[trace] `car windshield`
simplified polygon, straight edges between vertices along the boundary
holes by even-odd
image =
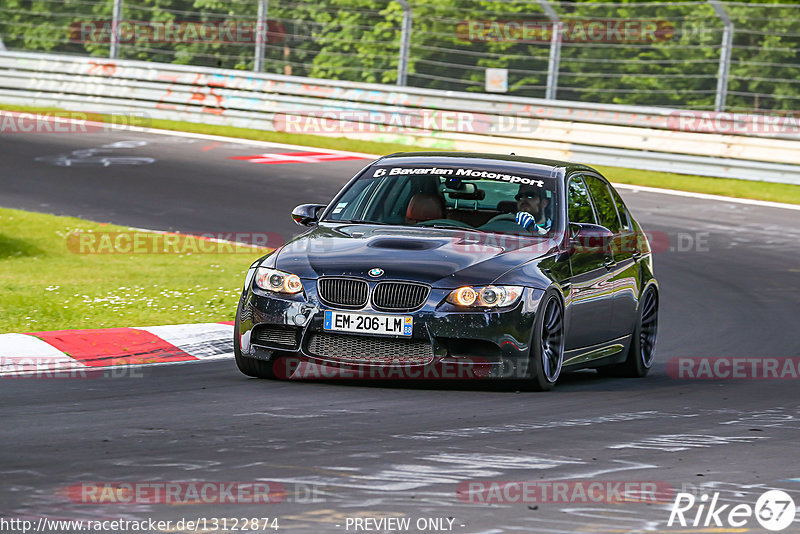
[[[373,166],[347,188],[331,207],[324,220],[328,221],[459,229],[488,232],[546,236],[556,232],[560,229],[558,188],[554,179],[540,176],[520,174],[518,170],[505,170],[501,167],[493,168],[460,168],[425,166]]]

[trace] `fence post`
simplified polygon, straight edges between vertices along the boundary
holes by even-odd
[[[404,12],[403,15],[401,30],[400,47],[398,63],[398,67],[397,86],[406,86],[410,46],[410,37],[412,25],[412,10],[407,0],[396,0],[402,7]]]
[[[265,47],[268,34],[268,16],[269,0],[259,0],[258,7],[256,29],[255,58],[254,56],[254,71],[262,73],[264,65]]]
[[[123,0],[113,0],[112,17],[112,28],[109,57],[112,59],[117,59],[119,55],[120,37],[120,26],[122,11],[122,4]]]
[[[726,10],[718,0],[708,0],[719,18],[723,24],[723,33],[722,37],[720,55],[715,103],[715,111],[720,112],[725,111],[731,56],[733,43],[734,25]]]
[[[558,76],[562,38],[562,23],[559,17],[548,0],[537,0],[539,4],[552,24],[550,47],[548,63],[548,71],[545,98],[549,100],[555,100],[556,98],[558,83]]]
[[[5,46],[1,36],[0,37],[0,52],[8,51],[7,50]]]

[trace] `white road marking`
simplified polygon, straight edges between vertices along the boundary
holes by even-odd
[[[480,435],[504,433],[509,432],[525,432],[533,430],[539,430],[612,423],[617,422],[628,422],[636,420],[646,420],[660,418],[696,417],[696,415],[672,414],[653,411],[643,411],[641,412],[619,413],[590,418],[576,419],[564,419],[540,423],[524,423],[484,426],[445,429],[435,431],[393,435],[394,438],[425,440],[460,438],[468,438]]]
[[[676,452],[688,450],[694,448],[707,448],[720,445],[739,443],[750,443],[754,441],[768,438],[760,436],[732,436],[730,437],[722,436],[687,434],[674,434],[649,437],[641,440],[625,443],[606,446],[606,448],[613,449],[631,449],[654,450],[665,452]]]
[[[758,200],[732,197],[676,190],[657,188],[653,187],[627,184],[620,184],[612,182],[615,188],[653,193],[694,198],[704,200],[708,200],[751,205],[762,207],[785,209],[800,211],[800,205]]]

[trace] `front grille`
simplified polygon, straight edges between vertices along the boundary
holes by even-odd
[[[371,364],[388,364],[423,365],[433,362],[433,352],[430,342],[417,340],[373,337],[343,334],[311,333],[307,343],[308,354],[318,357],[352,363]]]
[[[359,308],[365,306],[367,301],[369,287],[366,281],[346,278],[320,278],[318,281],[318,292],[321,299],[327,303],[336,306],[350,308]]]
[[[416,309],[423,305],[427,298],[430,291],[430,287],[426,285],[406,282],[381,282],[376,285],[373,294],[372,301],[375,308],[392,311],[408,311]]]
[[[251,338],[251,343],[273,347],[277,347],[288,350],[297,350],[299,346],[299,337],[300,329],[295,327],[278,325],[257,325],[254,329]]]

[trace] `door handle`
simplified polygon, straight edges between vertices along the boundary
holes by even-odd
[[[604,265],[607,270],[611,270],[616,264],[616,263],[613,258],[606,258],[604,261]]]
[[[642,256],[642,252],[640,250],[636,249],[631,253],[631,254],[634,261],[638,261],[641,257]]]

